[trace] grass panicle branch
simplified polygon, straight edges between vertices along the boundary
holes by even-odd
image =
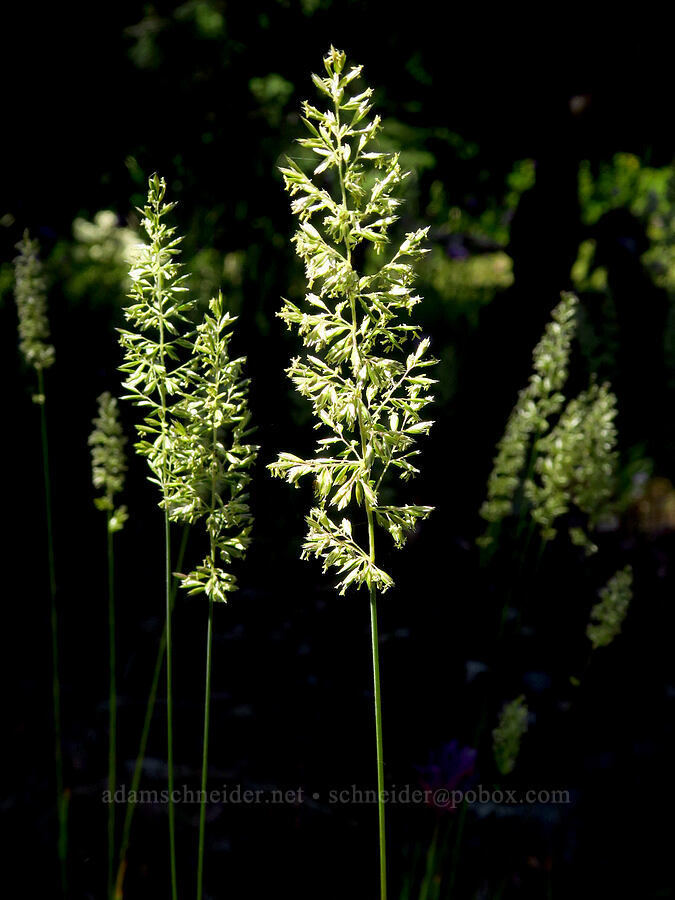
[[[616,449],[617,433],[614,421],[617,413],[616,398],[607,384],[599,385],[593,382],[590,388],[568,402],[554,427],[537,442],[537,454],[534,477],[525,480],[524,493],[532,507],[532,517],[539,526],[544,540],[552,540],[556,534],[555,521],[567,513],[572,504],[587,515],[592,528],[612,494],[615,486],[617,453]],[[575,538],[577,528],[573,535],[574,542],[590,547],[583,539]]]
[[[229,593],[236,589],[236,579],[228,569],[234,559],[242,557],[249,545],[252,521],[245,491],[251,477],[248,471],[255,462],[259,448],[246,441],[251,432],[247,398],[249,383],[242,375],[245,358],[230,359],[228,350],[235,318],[225,311],[223,297],[219,294],[210,301],[209,311],[197,328],[191,356],[185,370],[185,387],[175,408],[171,425],[172,469],[167,485],[166,503],[171,521],[190,524],[203,518],[209,538],[209,552],[200,565],[181,578],[182,585],[191,594],[204,593],[215,602],[225,602]]]

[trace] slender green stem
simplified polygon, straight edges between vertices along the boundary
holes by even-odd
[[[147,700],[144,720],[130,788],[130,794],[135,796],[139,789],[150,730],[166,648],[166,622],[162,631],[159,645],[150,689]],[[127,855],[130,842],[131,827],[136,804],[128,802],[126,808],[125,817],[123,825],[115,890],[115,900],[122,900],[123,894],[123,886],[127,865]],[[176,570],[181,570],[189,534],[189,526],[184,527],[176,563]],[[171,595],[172,608],[176,596],[177,582],[173,581]]]
[[[530,571],[532,576],[536,575],[539,569],[543,556],[546,551],[549,541],[544,540],[540,535],[539,537],[536,555],[533,562],[530,566]],[[519,577],[522,578],[525,567],[526,556],[530,541],[535,528],[534,520],[532,520],[530,530],[528,531],[527,544],[523,553]],[[524,615],[531,604],[525,603],[518,605],[516,619],[514,625],[516,632],[519,629]]]
[[[448,900],[451,898],[456,880],[458,868],[468,809],[468,805],[464,799],[461,806],[454,840],[449,872],[448,883],[448,888],[446,894]]]
[[[116,674],[116,634],[114,591],[114,556],[113,533],[110,526],[112,512],[108,510],[106,519],[107,531],[108,579],[108,615],[109,637],[109,670],[110,674],[109,693],[109,736],[108,759],[108,789],[112,799],[116,788],[116,732],[117,712]],[[108,897],[112,899],[114,886],[113,878],[114,868],[115,824],[115,802],[110,802],[108,806]]]
[[[439,824],[436,823],[431,844],[428,849],[426,857],[426,863],[425,872],[420,891],[418,900],[428,900],[429,894],[429,887],[433,880],[434,876],[436,856],[438,844]]]
[[[167,433],[167,399],[166,384],[160,383],[159,388],[161,411],[162,449],[161,481],[164,504],[165,562],[166,649],[167,735],[168,801],[171,888],[172,900],[177,900],[175,829],[175,812],[173,799],[174,781],[173,754],[173,722],[172,677],[173,660],[172,647],[172,617],[173,605],[171,597],[172,574],[171,570],[170,527],[166,487],[168,474],[167,469],[168,438]],[[159,320],[159,362],[166,373],[166,364],[164,322],[164,305],[162,291],[162,276],[161,271],[157,274],[156,294],[158,305],[162,313]]]
[[[380,894],[381,900],[386,900],[387,894],[386,837],[385,831],[384,776],[381,698],[377,612],[377,594],[375,586],[370,587],[370,608],[372,651],[376,741],[378,794],[379,850],[380,864]],[[366,504],[368,523],[369,544],[371,561],[375,561],[375,539],[373,515],[370,506]]]
[[[66,867],[67,849],[67,802],[64,792],[62,736],[61,727],[61,691],[59,674],[58,623],[56,599],[56,584],[51,495],[51,487],[44,380],[43,370],[39,367],[37,371],[41,418],[41,436],[45,497],[45,508],[48,564],[50,591],[50,611],[52,670],[52,687],[56,786],[58,829],[58,852],[61,890],[64,897],[67,893],[67,871]]]
[[[197,881],[197,900],[202,900],[203,892],[203,871],[206,815],[206,793],[208,773],[208,751],[211,687],[212,656],[214,603],[212,595],[208,596],[208,614],[206,656],[203,745],[200,804]],[[217,421],[214,414],[211,425],[212,458],[211,475],[211,509],[215,509],[217,494],[217,470],[215,461],[218,433]],[[216,549],[214,534],[210,531],[210,557],[212,565],[215,565]],[[219,371],[215,372],[214,396],[219,396]]]
[[[386,880],[386,856],[383,755],[381,699],[377,618],[377,592],[374,584],[370,589],[370,608],[375,714],[377,757],[379,843],[380,871],[380,892],[381,900],[386,900],[387,893]],[[354,352],[354,384],[359,385],[360,355],[357,334],[357,317],[355,292],[351,289],[349,298],[352,321],[352,340]],[[362,459],[364,463],[368,456],[367,433],[362,410],[362,398],[358,397],[357,404]],[[364,498],[368,527],[370,561],[375,563],[375,535],[372,509],[368,501]],[[341,149],[341,141],[338,128],[337,136],[339,163],[337,167],[343,208],[348,211],[348,204],[344,176]],[[351,248],[349,240],[345,237],[346,258],[351,266]],[[340,121],[339,106],[336,101],[334,108],[338,126]]]
[[[382,725],[378,638],[377,619],[377,599],[375,586],[370,588],[370,596],[371,630],[372,644],[375,713],[377,756],[378,800],[379,843],[380,859],[380,894],[381,900],[386,900],[387,895],[386,878],[386,850],[385,827],[384,782]]]
[[[538,454],[537,449],[537,444],[540,438],[541,433],[538,429],[534,435],[531,446],[526,470],[522,485],[522,490],[524,490],[524,485],[532,479]],[[526,502],[524,497],[522,497],[517,521],[516,540],[520,538],[526,519]]]
[[[166,508],[164,512],[165,530],[166,568],[166,677],[167,699],[167,753],[168,775],[168,790],[169,794],[168,803],[171,881],[172,900],[177,900],[176,863],[175,834],[175,814],[173,798],[174,793],[173,742],[172,660],[172,629],[171,625],[173,606],[171,594],[172,575],[171,566],[170,535],[170,525],[168,512]]]
[[[199,838],[197,880],[197,900],[202,900],[203,892],[203,867],[205,832],[207,775],[208,771],[208,751],[211,689],[212,653],[213,633],[213,619],[214,603],[212,597],[209,596],[206,654],[205,700],[204,707],[204,723],[203,746],[200,803]]]
[[[523,545],[515,560],[515,565],[513,573],[504,603],[502,607],[497,633],[497,644],[500,641],[504,633],[509,608],[514,595],[515,591],[520,588],[525,571],[528,553],[532,539],[536,526],[534,519],[530,519],[525,541],[518,542]]]

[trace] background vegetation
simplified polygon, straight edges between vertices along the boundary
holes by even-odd
[[[364,67],[384,120],[384,142],[412,171],[401,232],[430,224],[430,246],[421,277],[423,327],[439,360],[434,426],[414,490],[437,510],[405,552],[385,560],[397,583],[380,605],[387,781],[415,785],[430,774],[452,784],[470,767],[475,782],[571,791],[571,805],[470,809],[458,838],[460,811],[390,807],[392,886],[417,897],[420,871],[438,832],[457,861],[453,897],[673,896],[670,837],[661,822],[672,808],[675,676],[671,646],[675,455],[675,214],[670,37],[656,20],[594,26],[570,7],[561,22],[440,7],[422,0],[404,11],[362,0],[269,0],[256,4],[193,0],[185,3],[119,3],[84,12],[74,5],[23,9],[7,27],[15,51],[5,91],[0,233],[0,357],[3,368],[4,547],[3,624],[6,852],[30,895],[50,894],[56,881],[50,728],[49,639],[41,511],[41,459],[32,381],[17,356],[11,261],[25,226],[40,239],[45,259],[56,365],[48,372],[61,635],[66,784],[70,791],[70,871],[73,897],[99,896],[105,869],[107,677],[103,519],[94,508],[87,439],[99,394],[119,391],[117,328],[128,299],[126,249],[135,241],[149,173],[166,176],[193,288],[204,305],[219,286],[238,321],[235,354],[246,354],[260,454],[250,491],[256,531],[235,599],[216,613],[211,744],[212,783],[315,791],[321,797],[298,806],[213,806],[209,811],[206,887],[211,896],[263,896],[283,888],[300,897],[374,896],[376,807],[326,803],[329,788],[374,785],[367,604],[360,592],[339,599],[318,566],[297,561],[311,489],[291,491],[264,471],[282,448],[310,452],[310,413],[281,373],[298,348],[276,315],[282,295],[300,301],[305,278],[289,241],[294,226],[277,167],[300,133],[299,102],[313,93],[309,77],[332,42]],[[563,540],[550,545],[535,571],[526,558],[515,586],[509,539],[486,567],[475,544],[494,447],[531,369],[531,355],[562,289],[581,296],[580,327],[570,368],[571,390],[587,388],[589,372],[610,380],[617,395],[620,473],[617,508],[590,560]],[[131,519],[117,537],[120,777],[130,776],[162,622],[162,601],[154,587],[162,567],[161,514],[141,461],[132,459],[125,498]],[[199,785],[204,611],[200,599],[180,596],[176,606],[175,701],[177,781]],[[634,599],[622,634],[573,686],[589,651],[584,631],[599,588],[627,563],[634,568]],[[165,808],[138,809],[129,861],[127,897],[162,896],[166,886]],[[492,759],[489,737],[503,704],[526,694],[531,717],[517,765],[506,781]],[[161,705],[151,734],[144,786],[162,788],[165,778]],[[178,807],[179,869],[192,867],[198,807]],[[506,595],[513,611],[498,642],[496,628]],[[131,436],[133,413],[123,407],[124,430]]]

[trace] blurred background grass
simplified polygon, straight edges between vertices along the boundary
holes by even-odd
[[[409,782],[434,749],[454,740],[471,747],[483,697],[493,719],[503,702],[526,690],[535,721],[516,777],[523,786],[571,789],[570,808],[469,813],[454,897],[566,897],[583,880],[589,895],[674,896],[662,816],[672,811],[673,673],[672,550],[675,525],[673,394],[675,387],[675,228],[672,37],[652,9],[628,20],[591,22],[584,8],[534,12],[417,3],[403,8],[362,0],[268,0],[255,4],[192,0],[186,3],[26,6],[4,15],[12,49],[5,74],[0,209],[0,334],[4,392],[5,627],[6,813],[14,839],[14,864],[35,896],[52,884],[52,868],[29,865],[36,855],[50,859],[54,825],[50,807],[48,637],[41,568],[40,461],[30,380],[17,356],[11,261],[24,227],[40,239],[50,282],[50,310],[57,360],[49,385],[55,479],[68,781],[73,792],[71,849],[73,896],[99,896],[104,870],[105,678],[102,526],[91,501],[87,436],[99,392],[118,389],[116,327],[123,322],[128,247],[135,239],[148,175],[158,170],[167,180],[193,288],[204,303],[219,286],[240,318],[236,351],[247,354],[262,459],[253,493],[257,541],[239,579],[244,589],[222,614],[216,652],[212,779],[257,786],[326,788],[374,780],[367,613],[360,596],[339,600],[315,567],[297,560],[309,495],[268,479],[263,467],[280,449],[300,453],[312,446],[309,413],[280,375],[297,346],[275,317],[282,294],[301,299],[305,279],[289,241],[294,226],[277,167],[301,131],[299,101],[315,97],[310,77],[331,42],[363,66],[385,124],[382,142],[410,168],[401,231],[430,224],[430,252],[421,273],[419,318],[439,358],[436,425],[423,449],[421,478],[407,491],[410,502],[435,503],[438,511],[402,555],[388,559],[399,587],[383,605],[383,679],[389,781]],[[576,289],[583,303],[572,381],[584,388],[591,372],[611,381],[619,402],[622,514],[601,540],[601,561],[580,562],[579,554],[558,545],[518,593],[530,616],[497,647],[485,621],[501,604],[513,577],[506,560],[480,572],[474,542],[495,443],[530,369],[532,349],[562,289]],[[300,896],[371,896],[376,877],[374,808],[331,808],[320,803],[300,809],[212,809],[206,874],[212,896],[260,896],[283,887]],[[126,498],[132,518],[120,543],[121,759],[132,761],[163,610],[153,588],[161,562],[154,493],[134,460]],[[199,752],[203,618],[198,604],[182,600],[177,611],[178,758],[186,781],[195,781]],[[635,601],[623,637],[598,666],[581,696],[568,686],[585,652],[583,630],[598,587],[628,559],[636,570]],[[166,877],[164,809],[139,809],[128,881],[128,897],[161,895]],[[400,808],[391,811],[393,885],[404,885],[434,831],[433,812]],[[193,866],[196,811],[185,808],[179,821],[183,873]],[[147,786],[162,786],[163,730],[154,731]],[[488,750],[478,747],[478,773],[486,782],[495,776]]]

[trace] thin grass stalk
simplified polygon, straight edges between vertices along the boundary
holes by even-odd
[[[168,484],[172,463],[171,436],[168,419],[174,413],[170,400],[177,387],[178,369],[176,347],[184,343],[175,324],[189,321],[184,314],[192,303],[181,303],[177,295],[187,290],[181,283],[185,280],[175,259],[181,238],[174,238],[175,230],[161,221],[174,205],[163,203],[167,184],[155,174],[149,179],[147,204],[141,212],[149,243],[139,245],[130,273],[132,302],[125,310],[125,317],[137,330],[120,330],[120,341],[125,351],[125,360],[120,369],[128,376],[123,385],[129,392],[125,397],[141,407],[150,409],[137,429],[142,439],[135,444],[136,451],[148,459],[153,481],[161,487],[161,506],[164,516],[164,542],[166,649],[168,808],[171,900],[177,900],[175,834],[173,751],[171,552],[170,522],[168,506]],[[157,334],[156,341],[147,332]]]
[[[172,644],[172,629],[171,625],[173,608],[171,593],[172,574],[171,567],[171,559],[170,524],[168,510],[164,510],[165,535],[166,589],[166,680],[167,702],[167,753],[169,802],[168,803],[171,883],[172,900],[177,900],[176,858],[175,841],[175,814],[173,798],[174,782],[173,753],[173,714],[172,691],[172,665],[173,661]]]
[[[187,524],[204,517],[211,540],[211,555],[180,581],[190,594],[203,593],[220,602],[226,602],[229,591],[236,590],[236,579],[221,566],[244,554],[250,541],[251,517],[242,491],[251,478],[242,471],[253,464],[258,448],[243,444],[249,418],[246,408],[247,381],[238,378],[244,359],[228,360],[227,343],[231,335],[225,333],[234,320],[224,311],[221,293],[211,299],[208,313],[195,331],[183,335],[175,323],[192,324],[185,313],[194,307],[195,300],[182,301],[175,295],[188,291],[175,259],[181,238],[172,238],[176,230],[160,221],[175,205],[163,203],[166,187],[164,180],[155,175],[149,179],[148,204],[142,212],[150,244],[141,245],[131,273],[133,302],[124,313],[139,331],[120,330],[120,340],[126,351],[121,370],[130,376],[124,383],[136,405],[152,409],[137,428],[142,438],[134,447],[148,459],[154,482],[161,487],[164,516],[165,559],[168,807],[172,899],[177,900],[175,836],[172,669],[172,583],[170,522],[175,521]],[[233,446],[225,449],[217,439],[217,429],[224,424],[232,427]],[[206,504],[201,490],[207,475],[212,483],[211,505]],[[226,394],[219,393],[219,378],[230,380]],[[185,349],[192,351],[189,361],[179,363]],[[142,333],[148,330],[159,334],[156,342]]]
[[[206,649],[206,666],[205,689],[203,746],[200,802],[199,835],[197,877],[197,900],[202,900],[203,894],[203,871],[205,836],[207,775],[208,771],[208,750],[209,734],[211,687],[213,628],[214,600],[209,596],[208,605],[208,615]]]
[[[67,894],[67,802],[64,793],[62,735],[61,720],[61,688],[59,675],[58,620],[56,598],[56,583],[49,453],[43,368],[37,368],[38,392],[40,399],[42,456],[45,493],[45,512],[47,539],[47,549],[50,595],[50,612],[52,675],[52,689],[54,732],[55,768],[58,827],[58,841],[57,850],[59,862],[61,890],[64,898]]]
[[[384,796],[384,773],[381,694],[377,613],[377,590],[374,583],[369,590],[375,717],[377,780],[378,786],[378,824],[379,846],[380,894],[381,900],[386,900],[387,892],[386,838]],[[353,289],[350,293],[350,306],[352,322],[352,337],[354,360],[354,376],[357,380],[361,364],[357,335],[358,324],[355,295]],[[367,519],[370,562],[375,565],[375,533],[372,506],[365,497],[364,502]],[[362,456],[366,459],[368,437],[361,412],[359,408],[358,421]],[[341,162],[337,167],[343,205],[347,209],[347,198],[344,179],[343,166]],[[345,239],[345,250],[348,263],[351,264],[351,248],[349,241]],[[340,110],[337,101],[334,105],[336,120],[340,122]],[[338,137],[338,149],[342,145]]]
[[[197,900],[202,900],[203,892],[203,872],[206,812],[206,793],[208,773],[208,751],[211,687],[214,600],[210,592],[208,598],[208,613],[207,632],[203,740],[199,828],[197,878]],[[216,483],[216,467],[212,465],[211,474],[211,509],[215,508],[217,496]],[[218,432],[215,416],[212,416],[211,436],[212,450],[215,456],[217,446]],[[210,536],[210,555],[212,559],[216,558],[217,549],[212,530]],[[215,371],[215,392],[218,396],[220,371]]]
[[[26,363],[37,371],[38,392],[32,397],[40,406],[41,439],[45,497],[45,511],[48,570],[50,590],[50,618],[52,674],[52,699],[54,723],[55,767],[58,830],[57,855],[59,862],[61,893],[67,895],[67,815],[69,792],[64,790],[63,767],[63,749],[61,723],[61,691],[59,673],[58,626],[52,505],[47,422],[43,370],[55,362],[55,348],[50,342],[50,329],[47,311],[47,298],[46,281],[39,256],[39,244],[25,231],[22,240],[15,246],[19,252],[14,261],[14,289],[18,318],[19,347]]]
[[[371,242],[377,254],[384,250],[400,201],[392,193],[406,177],[397,154],[364,151],[380,130],[380,117],[369,119],[371,88],[353,95],[348,87],[362,74],[359,65],[345,71],[345,54],[332,47],[323,62],[328,77],[311,76],[320,93],[332,99],[329,113],[303,103],[303,120],[311,136],[298,141],[319,157],[313,176],[333,168],[339,188],[339,201],[329,188],[319,187],[293,157],[280,169],[300,225],[292,240],[306,267],[308,313],[286,299],[279,315],[289,327],[296,325],[308,352],[304,358],[294,358],[287,372],[301,394],[311,400],[320,427],[328,427],[332,434],[319,440],[316,457],[305,459],[284,452],[267,468],[295,486],[303,476],[313,476],[317,504],[306,518],[308,531],[301,556],[322,558],[324,572],[334,567],[342,578],[338,586],[341,596],[349,586],[369,588],[378,782],[380,898],[387,897],[382,716],[376,598],[394,584],[392,578],[375,564],[375,521],[388,532],[399,549],[433,507],[381,505],[377,494],[392,464],[404,480],[419,472],[413,464],[415,435],[427,433],[433,422],[422,420],[421,411],[431,400],[427,393],[434,380],[413,371],[436,363],[426,356],[430,339],[422,339],[404,363],[379,351],[401,351],[404,341],[419,335],[420,328],[400,321],[422,299],[413,293],[414,263],[424,255],[425,229],[409,232],[388,261],[372,274],[360,276],[352,261],[353,248]],[[354,503],[363,508],[367,517],[368,551],[357,542],[347,512],[338,524],[329,512],[344,510]]]
[[[154,668],[153,675],[146,705],[145,715],[132,777],[130,789],[130,794],[135,795],[139,790],[150,731],[166,649],[166,622],[163,627]],[[121,840],[118,866],[115,884],[114,900],[123,900],[123,889],[127,866],[127,855],[130,843],[131,830],[136,804],[128,802],[126,808]],[[183,532],[176,563],[176,571],[181,570],[190,530],[189,526],[185,526]],[[171,589],[171,600],[172,608],[175,600],[178,582],[174,579]]]
[[[171,886],[172,900],[177,900],[175,832],[175,812],[173,799],[174,781],[173,750],[173,723],[172,680],[173,659],[172,622],[173,605],[171,599],[171,586],[172,580],[170,526],[166,487],[168,474],[167,459],[168,436],[167,431],[167,421],[168,409],[166,387],[161,383],[159,390],[161,409],[162,455],[162,474],[161,481],[164,499],[165,577],[166,643],[166,687],[167,721],[168,806]],[[159,319],[159,357],[160,365],[166,372],[165,330],[163,318]],[[157,295],[162,296],[162,274],[157,272]]]
[[[426,855],[426,861],[425,872],[421,886],[418,900],[429,900],[429,886],[432,882],[434,875],[437,851],[438,843],[439,827],[438,822],[434,829],[433,838]]]
[[[108,761],[108,789],[113,799],[116,788],[116,764],[117,718],[116,661],[116,631],[114,591],[114,555],[113,532],[111,526],[112,510],[108,510],[106,518],[108,570],[108,617],[109,639],[109,732]],[[111,801],[108,805],[108,875],[107,882],[108,890],[107,895],[112,899],[114,886],[115,824],[115,803]]]
[[[94,429],[90,434],[88,442],[91,449],[92,471],[92,482],[95,489],[101,491],[101,495],[95,498],[94,504],[97,509],[105,511],[107,560],[108,618],[109,707],[108,726],[108,796],[107,835],[108,839],[106,896],[112,900],[114,887],[115,843],[115,808],[114,799],[117,783],[117,712],[115,579],[114,533],[122,529],[128,517],[126,505],[117,506],[115,496],[123,490],[127,465],[124,449],[126,441],[120,420],[117,400],[107,391],[98,396],[98,413],[92,422]]]
[[[377,590],[374,584],[370,587],[370,612],[374,697],[377,777],[378,789],[378,819],[380,878],[380,900],[386,900],[387,894],[386,831],[385,826],[384,785],[384,768],[381,695],[377,609]],[[375,535],[373,515],[370,503],[365,502],[368,527],[369,545],[370,562],[375,563]],[[366,440],[365,430],[359,416],[359,424],[364,457]],[[356,316],[355,302],[352,295],[353,326],[355,347]],[[344,186],[342,172],[342,167],[339,167],[339,173],[344,197]],[[351,250],[347,245],[348,258]]]
[[[234,319],[225,309],[220,291],[209,303],[209,311],[196,329],[191,359],[184,369],[180,398],[168,435],[172,451],[171,481],[165,480],[164,508],[172,521],[191,523],[203,518],[209,538],[209,553],[188,575],[180,575],[182,586],[192,595],[205,593],[209,599],[206,659],[206,674],[201,784],[204,795],[208,778],[208,751],[214,602],[227,603],[228,595],[237,588],[236,578],[225,566],[244,556],[249,545],[252,520],[244,491],[251,477],[244,471],[254,463],[259,447],[243,443],[250,432],[247,405],[248,380],[240,377],[245,358],[231,359],[227,351]],[[205,826],[205,804],[201,804],[200,817],[197,877],[197,896],[202,897]],[[226,429],[230,441],[224,442]]]
[[[380,892],[381,900],[386,900],[387,894],[386,839],[385,828],[384,779],[382,724],[381,699],[377,615],[377,594],[374,585],[370,591],[370,603],[374,696],[377,764],[378,794],[379,849],[380,865]]]
[[[453,846],[449,871],[448,882],[448,887],[446,895],[448,900],[452,897],[457,877],[461,851],[465,829],[468,807],[467,801],[463,798],[460,810]]]

